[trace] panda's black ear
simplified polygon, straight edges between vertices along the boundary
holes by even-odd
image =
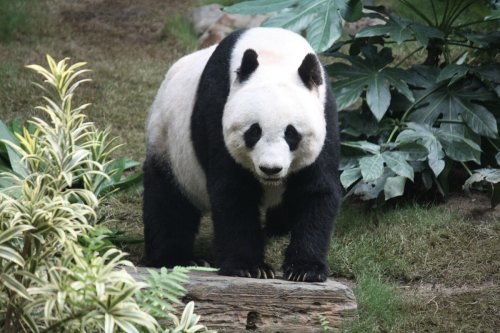
[[[251,49],[247,49],[244,53],[240,67],[237,71],[237,73],[238,79],[240,83],[246,81],[250,76],[257,68],[259,64],[257,60],[258,56],[255,50]]]
[[[321,66],[317,58],[313,53],[308,53],[305,57],[303,61],[298,70],[298,74],[307,88],[312,89],[313,87],[321,85],[323,82],[322,74],[320,66]]]

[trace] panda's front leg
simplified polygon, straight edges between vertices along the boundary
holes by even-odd
[[[332,230],[337,209],[337,204],[338,198],[332,193],[327,192],[305,195],[288,206],[291,213],[290,216],[294,219],[290,243],[285,253],[285,258],[283,266],[284,278],[293,281],[320,282],[325,281],[329,274],[327,259]]]
[[[209,183],[209,192],[212,209],[212,217],[214,225],[215,245],[220,269],[218,273],[222,275],[258,278],[274,278],[273,268],[264,262],[264,236],[260,224],[260,217],[258,207],[259,189],[252,184],[244,182],[240,179],[229,176]]]

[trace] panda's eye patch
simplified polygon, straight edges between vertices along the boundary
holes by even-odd
[[[297,149],[299,143],[302,138],[302,136],[301,136],[293,125],[288,125],[285,131],[285,140],[289,146],[290,150],[293,151]]]
[[[244,134],[244,139],[245,143],[248,148],[253,148],[257,142],[258,142],[262,135],[262,130],[258,123],[253,123],[250,127]]]

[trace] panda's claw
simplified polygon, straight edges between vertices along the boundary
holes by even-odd
[[[328,268],[326,264],[320,263],[291,263],[289,262],[283,265],[284,276],[287,280],[291,281],[302,282],[323,282],[327,279],[328,275]]]
[[[206,260],[202,258],[197,258],[190,260],[187,264],[189,265],[187,266],[202,267],[211,267],[210,263]]]
[[[263,279],[274,278],[274,273],[272,267],[264,263],[258,264],[253,266],[247,267],[234,267],[223,265],[222,264],[218,272],[219,275],[232,276],[236,276],[241,277]]]
[[[246,277],[251,278],[251,274],[247,271],[249,270],[240,269],[238,270],[236,270],[234,276],[242,277]]]

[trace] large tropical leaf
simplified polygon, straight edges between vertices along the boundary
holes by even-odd
[[[480,155],[481,149],[476,143],[462,135],[458,135],[443,128],[435,128],[425,125],[414,123],[409,123],[408,128],[400,133],[395,142],[402,143],[408,143],[410,142],[419,143],[426,147],[428,151],[428,164],[437,177],[442,172],[445,166],[444,157],[447,156],[452,159],[458,161],[473,161],[480,164]]]
[[[279,11],[296,4],[301,0],[276,0],[272,1],[266,0],[255,0],[253,1],[246,1],[234,4],[234,5],[224,8],[224,11],[231,13],[248,14],[256,14],[274,12]]]
[[[392,15],[388,15],[388,19],[385,24],[370,26],[364,28],[356,34],[356,38],[364,37],[383,36],[387,36],[399,44],[411,40],[417,40],[422,46],[426,47],[430,38],[444,38],[443,32],[433,27],[420,24],[410,20],[405,19]]]
[[[377,179],[383,175],[384,164],[384,160],[381,154],[375,154],[375,155],[364,157],[359,160],[359,164],[364,181],[371,181]]]
[[[343,141],[342,146],[351,149],[357,150],[364,155],[350,157],[350,163],[345,164],[340,179],[342,184],[345,189],[352,188],[347,195],[354,194],[361,196],[365,200],[377,198],[383,189],[386,200],[403,194],[406,181],[406,179],[414,180],[414,170],[412,165],[407,161],[414,161],[423,159],[427,154],[427,149],[420,144],[416,143],[395,143],[379,145],[365,141]],[[344,155],[343,160],[347,159]]]
[[[394,87],[402,94],[411,101],[415,100],[406,82],[411,78],[406,72],[398,68],[393,68],[388,66],[393,60],[391,48],[383,48],[378,52],[375,46],[371,45],[367,45],[361,49],[363,57],[359,56],[341,56],[352,64],[337,63],[327,66],[327,70],[334,79],[339,79],[333,85],[334,92],[336,93],[338,109],[343,110],[358,100],[361,95],[366,91],[366,98],[368,106],[378,121],[380,121],[386,112],[390,104],[391,99],[390,86]]]
[[[480,183],[484,182],[489,183],[491,195],[491,207],[494,208],[500,201],[500,169],[488,169],[485,168],[481,169],[475,170],[473,174],[467,179],[464,185],[464,189],[469,192],[474,183]]]
[[[500,47],[500,31],[486,32],[486,33],[471,31],[457,31],[456,34],[467,39],[471,42],[482,48],[487,49],[498,50]]]
[[[425,66],[416,66],[412,69],[420,79],[414,80],[412,83],[425,89],[420,91],[416,91],[416,96],[425,96],[411,115],[409,119],[414,122],[430,125],[434,124],[439,117],[443,123],[440,128],[446,128],[449,132],[464,135],[464,126],[456,123],[463,121],[474,132],[481,135],[493,138],[497,136],[498,132],[496,120],[493,114],[485,107],[477,102],[493,101],[497,100],[496,96],[487,90],[481,82],[473,77],[462,78],[466,72],[465,68],[450,64],[451,68],[446,67],[440,72],[436,68],[432,68]],[[449,80],[454,80],[455,82],[450,84]],[[458,75],[459,80],[455,79]]]
[[[497,10],[492,10],[490,15],[487,16],[483,19],[488,20],[500,20],[500,9],[495,9]]]
[[[291,0],[280,0],[276,1],[260,0],[254,1],[245,1],[226,8],[224,10],[231,13],[252,14],[274,12],[274,14],[262,24],[263,26],[282,27],[300,33],[306,31],[306,37],[309,42],[316,52],[322,52],[329,48],[341,36],[342,30],[342,18],[351,21],[360,18],[362,14],[362,0],[313,0],[309,1]]]
[[[10,167],[13,172],[23,177],[26,177],[28,173],[22,161],[19,153],[9,145],[4,142],[9,142],[16,145],[20,145],[18,140],[7,126],[0,119],[0,146],[7,152],[7,156],[5,156],[9,161]]]

